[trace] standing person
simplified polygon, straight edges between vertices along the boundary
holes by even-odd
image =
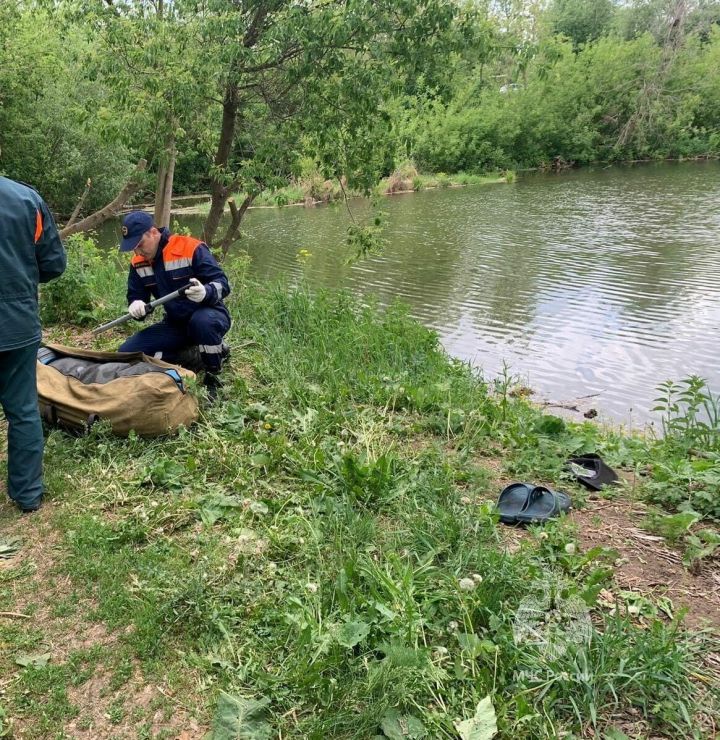
[[[146,306],[151,297],[160,298],[191,282],[192,286],[183,296],[164,304],[165,316],[163,320],[133,335],[119,347],[119,351],[129,352],[138,351],[172,362],[177,361],[179,352],[197,344],[205,372],[204,382],[211,400],[215,398],[221,382],[218,377],[225,352],[222,339],[230,328],[231,318],[222,300],[230,294],[230,287],[226,276],[205,243],[193,237],[171,234],[167,228],[157,228],[151,215],[142,211],[133,211],[123,218],[120,252],[134,251],[128,278],[127,300],[129,313],[137,320],[145,319]]]
[[[41,196],[32,187],[0,176],[0,309],[3,315],[0,321],[0,400],[8,425],[8,473],[7,490],[10,497],[23,512],[36,511],[41,505],[43,494],[42,474],[43,436],[38,406],[36,372],[37,352],[41,338],[41,329],[38,306],[38,285],[59,277],[66,268],[66,255],[53,218]]]

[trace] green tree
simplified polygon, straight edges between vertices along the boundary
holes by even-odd
[[[614,6],[612,0],[554,0],[550,10],[550,15],[552,26],[555,32],[571,39],[576,48],[582,45],[595,40],[606,34],[610,29],[614,13]]]
[[[214,58],[215,47],[220,41],[202,39],[202,15],[191,11],[190,4],[181,2],[94,3],[88,12],[87,3],[74,3],[66,0],[65,7],[72,6],[76,24],[90,24],[94,31],[97,52],[88,71],[105,80],[111,92],[109,104],[114,114],[105,117],[106,130],[117,136],[140,157],[146,158],[154,175],[155,219],[159,225],[169,225],[175,166],[178,152],[190,159],[196,159],[203,139],[207,139],[212,125],[211,110],[216,104],[212,98],[218,66]]]
[[[64,214],[69,214],[90,177],[94,182],[86,205],[92,208],[111,198],[130,169],[129,151],[118,139],[107,135],[102,121],[103,103],[108,91],[102,81],[86,76],[83,63],[92,53],[92,43],[79,27],[66,27],[52,20],[48,12],[40,8],[27,9],[20,5],[0,6],[0,145],[2,170],[10,176],[26,181],[40,189],[55,209]]]
[[[433,67],[443,55],[443,35],[451,23],[457,6],[445,0],[384,0],[372,3],[362,0],[309,0],[301,5],[288,0],[233,2],[214,0],[208,22],[210,29],[221,23],[229,41],[219,52],[223,65],[220,90],[222,105],[221,123],[212,172],[212,204],[204,230],[205,241],[213,242],[228,196],[236,189],[248,194],[240,209],[233,210],[231,224],[221,243],[223,250],[236,238],[243,212],[260,190],[282,184],[296,170],[305,145],[315,157],[320,171],[327,177],[346,177],[351,186],[369,189],[381,171],[390,138],[385,102],[400,91],[403,76]]]
[[[133,137],[136,153],[153,161],[159,176],[158,192],[170,183],[162,175],[173,164],[175,151],[189,143],[212,157],[209,175],[212,203],[204,228],[204,239],[224,251],[236,240],[244,212],[260,191],[284,185],[298,169],[301,156],[310,152],[324,176],[346,177],[351,186],[370,189],[387,159],[390,123],[383,104],[401,89],[405,75],[417,75],[440,63],[457,6],[450,0],[309,0],[303,3],[290,0],[178,0],[170,5],[95,1],[92,20],[104,52],[99,68],[112,85],[124,130]],[[231,201],[231,223],[224,237],[218,237],[218,228],[229,197],[237,191],[246,195],[239,208]]]

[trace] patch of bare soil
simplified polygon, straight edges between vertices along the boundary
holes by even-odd
[[[129,682],[116,692],[109,691],[108,686],[111,680],[110,674],[100,667],[90,679],[79,687],[69,688],[68,695],[70,702],[81,709],[78,718],[66,724],[63,729],[67,736],[81,740],[129,740],[138,736],[138,724],[148,725],[152,736],[172,737],[178,740],[199,740],[207,735],[208,729],[200,726],[192,716],[192,710],[176,699],[164,687],[146,682],[137,670]],[[124,711],[123,720],[113,719],[112,707],[120,697]]]
[[[618,556],[615,566],[615,585],[619,591],[631,591],[652,599],[666,597],[670,599],[676,612],[681,607],[688,608],[683,624],[693,629],[710,628],[720,633],[720,570],[717,559],[710,559],[701,563],[694,575],[682,564],[682,553],[670,547],[663,538],[644,531],[638,526],[648,513],[645,503],[629,499],[607,500],[591,494],[584,507],[572,510],[568,518],[577,531],[578,543],[584,551],[599,546],[617,550]],[[512,553],[529,534],[525,529],[514,527],[501,527],[502,535],[506,548]],[[508,483],[502,480],[499,490]]]
[[[669,547],[663,538],[652,535],[639,528],[638,524],[647,515],[647,508],[643,503],[629,500],[607,500],[590,497],[585,508],[573,511],[569,517],[577,528],[579,542],[584,549],[600,546],[610,547],[618,551],[620,558],[616,565],[615,580],[620,588],[655,597],[664,596],[670,598],[676,610],[683,606],[689,609],[684,623],[691,628],[710,627],[720,632],[720,570],[715,559],[700,564],[697,574],[691,574],[683,564],[681,553]]]
[[[43,649],[50,653],[52,664],[63,664],[76,650],[88,650],[98,646],[110,648],[118,642],[121,634],[109,632],[104,623],[91,623],[83,618],[97,606],[91,601],[80,602],[70,617],[59,617],[53,613],[54,607],[72,592],[70,577],[58,573],[57,566],[62,547],[57,531],[52,525],[53,503],[47,501],[41,510],[33,514],[21,516],[5,495],[0,501],[0,532],[4,537],[22,539],[22,548],[16,557],[0,561],[0,570],[14,568],[23,563],[30,563],[34,569],[31,573],[8,584],[13,590],[12,619],[19,619],[35,625],[42,624],[44,634]],[[120,738],[136,738],[139,725],[149,724],[153,734],[185,740],[194,740],[204,737],[209,729],[200,726],[194,718],[196,711],[175,698],[166,686],[147,682],[136,665],[130,680],[119,688],[112,687],[112,672],[100,662],[88,680],[76,687],[67,686],[68,699],[78,710],[78,715],[63,728],[65,737],[89,739]],[[33,740],[37,737],[31,722],[16,717],[13,727],[13,738]],[[113,707],[122,706],[122,715],[113,714]],[[13,681],[15,677],[7,676],[3,686]]]
[[[670,598],[676,612],[681,606],[689,609],[683,624],[694,629],[708,627],[720,633],[720,561],[716,558],[701,562],[696,573],[689,572],[682,562],[682,553],[668,545],[664,539],[644,531],[638,526],[647,514],[647,505],[632,498],[636,483],[633,474],[620,471],[628,490],[624,498],[606,499],[592,493],[588,494],[584,507],[571,510],[569,518],[577,531],[578,542],[584,551],[598,546],[615,549],[619,555],[615,568],[615,582],[617,590],[634,591],[640,595],[656,599],[660,596]],[[492,489],[499,492],[512,481],[503,476],[502,459],[489,457],[477,461],[493,475]],[[522,528],[501,526],[502,538],[508,551],[515,552],[529,533]]]

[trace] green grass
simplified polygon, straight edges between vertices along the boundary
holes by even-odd
[[[254,720],[273,735],[289,738],[392,738],[394,726],[422,728],[428,738],[457,738],[456,721],[471,718],[481,699],[491,696],[502,738],[604,737],[628,719],[646,736],[703,737],[698,713],[712,706],[692,677],[709,681],[699,660],[711,637],[690,634],[656,618],[643,625],[597,606],[598,591],[612,582],[612,551],[579,552],[572,529],[564,522],[553,523],[509,553],[490,503],[499,494],[487,458],[502,459],[503,475],[547,481],[580,495],[563,473],[563,461],[572,453],[598,449],[611,464],[646,469],[671,443],[605,432],[591,424],[575,425],[547,415],[512,394],[512,378],[487,381],[465,364],[446,357],[435,335],[412,320],[403,307],[362,306],[346,293],[309,295],[305,290],[248,283],[241,261],[228,266],[236,289],[230,305],[235,321],[230,339],[235,348],[222,399],[195,427],[167,440],[115,439],[101,423],[87,437],[74,439],[54,430],[46,443],[46,479],[52,506],[52,526],[61,538],[55,569],[72,584],[73,599],[58,599],[51,612],[53,619],[77,621],[73,603],[91,604],[81,617],[104,625],[118,643],[95,652],[78,652],[59,665],[19,670],[13,659],[20,651],[42,651],[43,626],[0,622],[0,675],[19,675],[0,702],[9,715],[30,724],[34,737],[50,736],[79,711],[68,699],[68,688],[84,683],[99,663],[109,670],[108,691],[122,693],[137,664],[148,681],[163,682],[208,725],[222,693],[256,702]],[[591,638],[554,655],[515,639],[515,619],[524,599],[551,579],[564,599],[586,604],[593,619]],[[34,591],[33,603],[43,603],[30,567],[0,571],[0,609],[11,610],[17,596]],[[149,716],[117,696],[106,711],[111,725],[130,721],[149,738]],[[118,343],[118,333],[100,338],[102,348]],[[119,287],[104,286],[104,295],[116,295]]]

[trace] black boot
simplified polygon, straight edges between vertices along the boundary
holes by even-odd
[[[203,369],[203,365],[198,346],[189,346],[177,353],[177,358],[174,363],[183,367],[196,373]]]
[[[219,376],[215,373],[206,371],[204,377],[203,383],[206,389],[209,403],[213,403],[217,400],[218,393],[223,384]]]

